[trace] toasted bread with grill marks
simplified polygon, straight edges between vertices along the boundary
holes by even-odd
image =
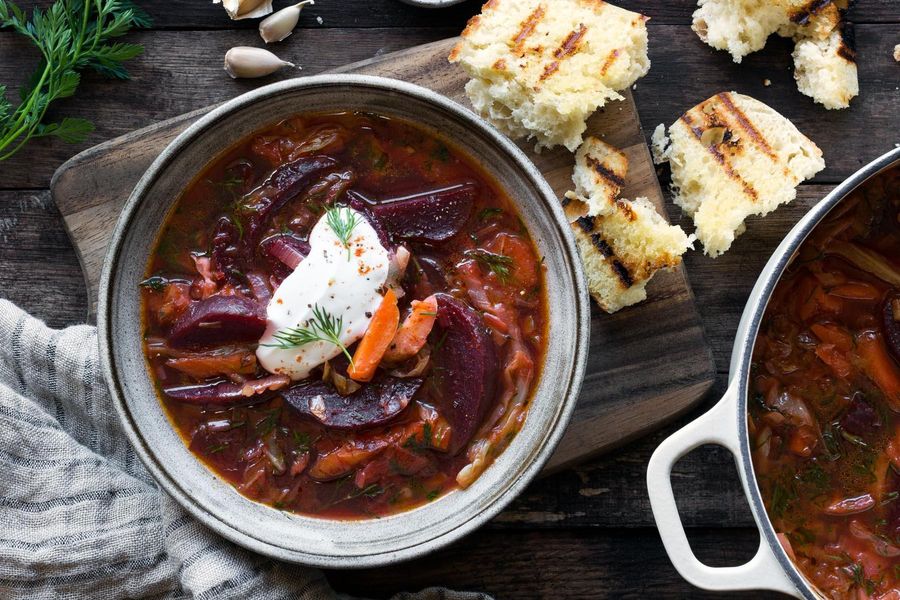
[[[460,64],[472,79],[466,86],[468,96],[476,110],[512,137],[535,137],[538,148],[563,145],[573,152],[580,145],[586,119],[609,100],[622,98],[617,92],[631,85],[648,71],[646,17],[598,0],[491,0],[483,6],[481,13],[470,20],[448,60]]]
[[[698,0],[698,8],[693,14],[692,28],[702,40],[714,48],[728,51],[735,62],[740,63],[743,57],[764,47],[769,35],[776,32],[783,37],[803,36],[821,39],[828,36],[840,21],[839,7],[846,5],[828,0]]]
[[[743,57],[762,48],[771,33],[795,40],[794,60],[795,76],[800,91],[830,109],[846,108],[852,98],[858,95],[858,78],[852,41],[848,39],[843,21],[843,11],[848,7],[848,0],[699,0],[697,9],[693,15],[692,28],[704,42],[717,49],[728,51],[735,62],[740,63]]]
[[[752,215],[764,216],[779,206],[795,199],[797,185],[825,167],[821,150],[789,121],[772,108],[750,97],[731,92],[726,92],[715,95],[686,112],[668,130],[667,145],[661,148],[662,158],[670,163],[675,201],[695,222],[697,239],[703,244],[706,254],[715,257],[726,251],[738,235],[743,232],[745,219]]]
[[[588,280],[588,286],[592,297],[604,311],[611,313],[647,299],[646,286],[658,270],[676,268],[681,262],[682,254],[692,246],[692,240],[680,227],[669,225],[646,198],[639,198],[633,201],[619,199],[612,204],[610,212],[604,215],[579,217],[572,226]]]
[[[593,136],[588,136],[576,153],[576,165],[573,176],[574,191],[567,194],[564,209],[573,222],[577,217],[606,214],[611,211],[624,183],[628,168],[628,159],[622,151]]]
[[[810,97],[828,109],[840,109],[849,107],[850,102],[859,92],[855,50],[843,27],[839,27],[822,39],[804,38],[797,41],[792,55],[794,63],[794,76],[800,92]]]
[[[613,312],[646,299],[646,285],[658,270],[673,268],[680,264],[682,255],[693,243],[680,227],[669,225],[648,200],[641,198],[631,201],[617,198],[627,172],[627,159],[621,151],[593,137],[588,137],[577,153],[573,180],[576,189],[563,198],[564,209],[569,217],[585,270],[591,295],[604,311]]]

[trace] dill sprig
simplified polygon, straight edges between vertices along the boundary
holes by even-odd
[[[350,239],[353,231],[357,225],[362,221],[356,212],[346,207],[339,206],[329,209],[326,215],[326,220],[327,224],[335,234],[347,250],[348,262],[351,258]]]
[[[513,264],[512,258],[501,254],[497,254],[483,249],[468,250],[465,255],[475,260],[478,264],[494,273],[504,283],[511,281],[511,268]]]
[[[0,29],[9,28],[28,38],[42,55],[40,64],[27,83],[22,86],[20,104],[13,111],[11,102],[5,97],[6,86],[0,84],[0,161],[10,158],[32,138],[54,136],[70,143],[82,142],[94,128],[89,121],[79,118],[64,118],[58,122],[45,123],[44,118],[51,103],[55,100],[72,96],[80,83],[80,71],[89,68],[111,78],[128,79],[129,75],[122,63],[141,54],[143,49],[140,45],[124,43],[109,43],[111,39],[125,34],[133,27],[148,27],[152,23],[147,15],[128,0],[57,0],[46,12],[35,7],[29,20],[23,10],[9,0],[0,0]]]
[[[312,308],[313,316],[307,322],[307,327],[297,327],[282,329],[272,335],[277,342],[272,344],[263,344],[263,346],[285,349],[301,346],[318,341],[335,344],[353,364],[352,358],[347,347],[340,339],[340,334],[343,329],[343,317],[335,317],[317,304]]]

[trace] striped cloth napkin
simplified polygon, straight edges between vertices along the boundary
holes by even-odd
[[[6,300],[0,299],[0,550],[0,598],[6,600],[158,598],[164,599],[225,600],[287,599],[318,600],[348,598],[333,591],[318,570],[270,560],[237,547],[208,530],[159,489],[126,440],[100,373],[95,328],[84,324],[53,331]],[[418,593],[396,595],[396,600],[489,600],[486,595],[431,588]]]

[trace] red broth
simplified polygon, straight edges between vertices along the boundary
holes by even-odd
[[[469,485],[509,443],[524,422],[544,356],[547,310],[542,261],[511,200],[477,164],[449,143],[412,124],[371,114],[342,113],[295,116],[249,137],[221,154],[184,190],[161,231],[142,285],[146,359],[164,407],[192,453],[247,497],[286,511],[331,518],[364,518],[395,513],[427,503],[456,488]],[[421,349],[413,356],[392,364],[380,363],[372,382],[353,382],[343,353],[315,369],[306,380],[286,383],[262,369],[254,354],[268,297],[303,259],[311,229],[335,207],[351,205],[379,227],[396,257],[401,246],[411,255],[404,274],[395,281],[401,324],[411,310],[411,302],[439,297],[434,326]],[[465,213],[457,203],[427,222],[419,223],[422,213],[379,216],[378,207],[387,199],[421,197],[425,191],[438,198],[464,197]],[[327,416],[297,408],[303,385],[324,386],[336,409]],[[203,309],[221,320],[185,332],[185,318]],[[425,239],[404,229],[412,221],[439,237],[452,230],[449,239]],[[298,185],[288,177],[314,166],[317,170]],[[390,413],[392,393],[401,395],[406,408]],[[359,426],[335,427],[358,417],[365,421]],[[248,382],[263,391],[249,396]],[[346,348],[352,356],[359,344]]]
[[[841,203],[813,232],[776,288],[762,322],[753,357],[749,427],[755,472],[770,517],[786,550],[803,573],[828,598],[900,599],[900,221],[900,169],[894,169],[872,180]]]

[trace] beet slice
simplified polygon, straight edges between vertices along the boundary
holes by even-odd
[[[369,207],[371,212],[393,237],[405,240],[424,242],[441,242],[450,239],[459,232],[471,214],[478,186],[473,183],[465,183],[400,198],[379,202]]]
[[[245,237],[251,244],[255,242],[272,214],[301,192],[312,176],[337,164],[336,160],[327,156],[305,156],[278,167],[268,179],[258,188],[245,197],[240,206],[240,212],[245,218],[244,229],[246,233]]]
[[[449,452],[455,454],[466,445],[480,425],[494,396],[499,364],[495,345],[479,314],[463,302],[447,294],[437,294],[438,314],[432,337],[436,342],[432,355],[432,371],[436,381],[434,398],[438,412],[451,424],[452,434]]]
[[[219,382],[221,383],[178,386],[164,389],[164,393],[170,398],[181,402],[193,404],[227,404],[248,399],[242,392],[242,385],[230,382]]]
[[[900,320],[895,312],[895,305],[900,311],[900,290],[890,290],[886,297],[882,309],[882,316],[884,331],[884,339],[889,352],[898,363],[900,363]]]
[[[840,422],[843,429],[849,433],[856,436],[862,436],[871,434],[882,425],[881,418],[873,407],[863,398],[861,394],[857,394],[852,400],[845,414],[841,417]]]
[[[228,381],[215,383],[170,387],[163,390],[168,397],[181,402],[195,404],[215,404],[219,405],[230,404],[242,401],[253,403],[269,399],[277,391],[290,383],[290,379],[284,375],[269,375],[259,379],[249,380],[239,383]]]
[[[357,430],[385,424],[402,412],[422,386],[423,380],[415,378],[403,379],[391,377],[385,377],[370,383],[364,384],[360,390],[348,396],[342,396],[331,386],[322,381],[305,381],[297,384],[282,392],[284,399],[300,413],[330,428],[344,430]]]
[[[266,324],[265,310],[258,302],[239,296],[211,296],[203,300],[191,304],[187,311],[180,316],[173,326],[168,337],[169,345],[176,348],[195,347],[205,347],[235,343],[257,341],[265,330]]]
[[[372,212],[371,208],[374,202],[359,192],[354,190],[349,190],[346,194],[349,207],[363,214],[375,231],[383,247],[390,249],[393,245],[385,228]]]

